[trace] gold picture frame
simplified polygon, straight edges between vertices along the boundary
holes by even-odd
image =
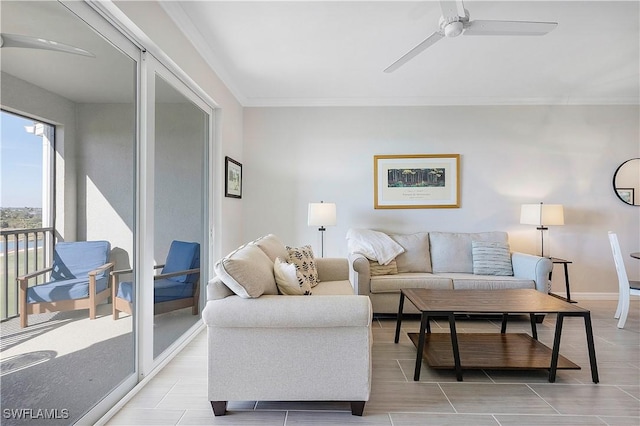
[[[460,154],[415,154],[413,155],[374,155],[374,209],[415,209],[438,208],[460,208]]]

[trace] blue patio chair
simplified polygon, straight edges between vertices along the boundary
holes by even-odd
[[[52,266],[17,278],[19,283],[20,323],[23,328],[28,325],[28,315],[38,313],[74,310],[89,309],[89,319],[96,319],[96,305],[108,298],[110,294],[108,286],[108,271],[113,268],[114,263],[109,261],[111,248],[109,241],[82,241],[80,242],[60,242],[55,245]],[[30,279],[50,272],[49,282],[29,287],[28,283]]]
[[[192,307],[192,314],[196,316],[199,312],[198,308],[200,267],[200,244],[192,242],[172,241],[165,264],[154,266],[156,270],[162,268],[160,274],[154,276],[154,315],[188,307]],[[130,274],[132,269],[112,271],[113,318],[118,320],[119,312],[133,313],[134,293],[133,283],[129,281],[119,282],[119,276],[123,274]]]

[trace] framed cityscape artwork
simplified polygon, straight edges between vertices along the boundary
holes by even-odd
[[[374,209],[395,209],[454,208],[460,208],[460,154],[416,154],[412,155],[374,155]]]

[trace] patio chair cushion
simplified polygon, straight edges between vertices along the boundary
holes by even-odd
[[[87,276],[82,278],[77,278],[61,281],[52,281],[44,284],[31,287],[27,289],[27,303],[53,302],[62,300],[81,299],[89,297],[89,280]],[[96,293],[103,291],[107,288],[107,277],[96,278]]]
[[[163,274],[192,269],[199,268],[200,264],[200,247],[199,243],[176,241],[172,241],[164,266],[161,273]],[[176,282],[181,283],[187,282],[192,283],[198,280],[199,274],[190,274],[171,277],[166,279]]]
[[[94,270],[108,262],[110,251],[110,243],[107,241],[80,241],[78,242],[60,242],[55,245],[53,262],[52,266],[51,281],[61,281],[79,278],[87,278],[90,271]],[[105,276],[105,270],[95,277],[100,278]]]
[[[162,302],[180,299],[193,297],[194,283],[177,283],[168,279],[159,279],[154,281],[154,303]],[[117,297],[133,303],[133,289],[132,282],[121,282],[118,287]]]

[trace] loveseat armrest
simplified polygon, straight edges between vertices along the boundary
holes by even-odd
[[[361,254],[357,253],[352,253],[348,255],[350,280],[355,287],[356,294],[368,296],[371,292],[370,279],[371,281],[370,270],[370,264],[368,258]]]
[[[232,328],[267,328],[274,329],[297,328],[363,327],[370,327],[372,319],[372,307],[368,297],[353,295],[293,296],[271,295],[264,295],[254,299],[244,299],[237,296],[232,296],[217,300],[209,300],[202,314],[203,321],[209,327]]]
[[[547,294],[549,290],[549,275],[552,269],[553,264],[549,258],[516,252],[512,252],[512,264],[514,275],[516,278],[530,279],[535,281],[536,289],[541,292]]]
[[[347,258],[315,258],[318,274],[319,281],[344,281],[349,280],[349,264]]]

